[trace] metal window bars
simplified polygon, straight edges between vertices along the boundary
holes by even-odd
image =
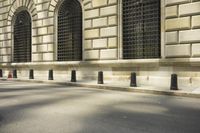
[[[16,19],[14,25],[14,45],[13,58],[13,62],[30,62],[31,60],[31,27],[31,18],[28,12],[24,10],[16,14]]]
[[[58,14],[58,26],[57,43],[58,41],[57,48],[57,60],[60,61],[77,61],[82,60],[82,11],[80,3],[76,0],[65,0],[61,5]]]
[[[155,58],[159,58],[160,56],[160,0],[123,0],[123,58],[126,59],[138,59]]]

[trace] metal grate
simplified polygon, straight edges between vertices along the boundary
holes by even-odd
[[[160,56],[160,0],[123,0],[123,55],[124,59],[136,59],[155,58],[159,58]]]
[[[15,62],[30,62],[31,60],[31,27],[31,18],[28,12],[26,11],[22,11],[17,14],[16,19],[14,25],[14,43],[13,60]]]
[[[60,61],[77,61],[82,60],[82,11],[80,3],[76,0],[65,0],[61,5],[61,6],[58,13],[58,37],[57,56],[57,60]]]

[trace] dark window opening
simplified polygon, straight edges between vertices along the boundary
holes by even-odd
[[[31,18],[28,12],[26,11],[22,11],[18,13],[17,12],[14,26],[14,40],[13,57],[13,61],[16,62],[31,62],[31,35]]]
[[[140,59],[155,58],[159,58],[160,56],[160,0],[123,0],[123,58],[126,59]]]
[[[82,9],[80,3],[76,0],[65,0],[61,5],[58,12],[58,26],[57,43],[58,41],[57,50],[57,60],[60,61],[78,61],[82,60]]]

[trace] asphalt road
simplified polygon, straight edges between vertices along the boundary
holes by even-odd
[[[43,84],[0,81],[0,133],[200,133],[200,99],[196,99],[181,97],[163,96],[125,92],[102,90],[86,88],[72,87],[53,85]]]

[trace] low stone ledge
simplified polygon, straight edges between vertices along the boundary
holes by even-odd
[[[76,67],[88,66],[104,67],[143,67],[147,68],[150,67],[169,66],[200,66],[200,58],[168,58],[164,59],[144,59],[126,60],[109,60],[91,61],[78,61],[60,62],[39,62],[21,63],[0,63],[0,67],[4,68],[11,67],[9,68],[22,67],[45,67],[47,66],[52,67],[57,66]]]

